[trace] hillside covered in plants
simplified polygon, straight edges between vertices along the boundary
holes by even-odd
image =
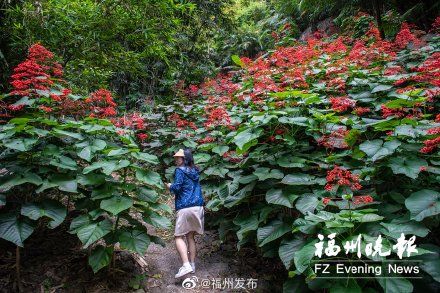
[[[27,244],[52,230],[79,243],[73,253],[82,253],[91,275],[97,274],[104,279],[119,273],[115,258],[120,250],[147,258],[152,244],[166,247],[172,244],[146,227],[168,232],[173,226],[173,196],[167,192],[164,183],[173,181],[173,154],[180,148],[192,148],[197,166],[201,169],[201,179],[208,227],[215,231],[220,243],[233,243],[235,250],[250,249],[282,272],[282,282],[271,284],[276,292],[437,292],[440,288],[440,22],[437,4],[426,1],[405,1],[398,5],[375,0],[371,6],[354,1],[220,1],[128,1],[125,5],[114,1],[95,2],[63,1],[13,1],[2,5],[1,15],[5,18],[0,56],[3,65],[0,101],[0,247],[4,248],[0,255],[14,260],[14,265],[0,262],[0,279],[7,280],[1,290],[26,292],[32,289],[20,276],[27,264],[19,259],[29,249],[38,249],[38,243]],[[371,275],[367,277],[321,278],[314,265],[321,260],[386,263],[401,259],[407,260],[418,263],[420,271],[416,278],[402,272],[390,278]],[[332,238],[341,247],[341,254],[331,256]],[[325,253],[319,256],[315,253],[320,241],[324,241]],[[417,252],[406,254],[412,243],[417,244]],[[114,30],[107,30],[108,23],[114,23]],[[361,233],[363,243],[356,242]],[[405,243],[401,252],[398,243]],[[356,243],[359,253],[353,252]]]

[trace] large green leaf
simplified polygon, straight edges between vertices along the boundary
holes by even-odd
[[[66,156],[62,155],[60,155],[50,161],[49,164],[63,169],[70,170],[76,170],[77,168],[77,166],[76,161]]]
[[[277,120],[281,123],[284,124],[292,124],[300,126],[308,126],[308,118],[306,117],[281,117]]]
[[[430,244],[423,244],[419,247],[425,249],[432,252],[431,254],[418,255],[416,260],[421,260],[420,265],[421,269],[428,273],[428,274],[432,276],[432,278],[438,282],[440,282],[440,247]]]
[[[243,62],[238,55],[232,55],[231,58],[233,62],[237,65],[241,67],[244,67],[244,63]]]
[[[320,184],[324,183],[325,179],[324,180],[324,181],[318,179],[314,176],[308,174],[302,173],[297,173],[293,174],[289,174],[284,177],[281,182],[284,184],[291,185],[309,185]]]
[[[270,242],[279,238],[291,230],[290,226],[287,224],[277,219],[275,219],[267,225],[262,227],[258,228],[257,233],[258,246],[262,246]]]
[[[285,176],[284,175],[280,170],[276,169],[270,169],[265,167],[262,167],[258,168],[252,173],[257,176],[260,181],[263,181],[267,179],[281,179]]]
[[[120,234],[118,238],[118,240],[122,248],[138,253],[142,255],[146,252],[148,247],[150,243],[150,239],[148,235],[144,232],[139,230],[133,230],[131,231],[125,231]]]
[[[318,241],[319,240],[315,239],[302,246],[302,248],[296,251],[294,255],[294,262],[296,269],[299,273],[302,273],[308,268],[315,253],[315,245]]]
[[[13,214],[0,214],[0,238],[2,238],[13,243],[18,246],[23,247],[23,242],[31,235],[34,230],[35,226],[29,219],[25,218],[21,218],[19,219],[17,215]]]
[[[145,213],[143,218],[145,222],[146,222],[158,228],[164,229],[168,229],[170,228],[172,224],[170,220],[166,217],[162,216],[159,214],[155,212],[151,211],[147,212],[149,213]]]
[[[159,163],[157,156],[146,153],[140,152],[132,152],[131,155],[135,158],[139,160],[145,161],[152,164],[156,164],[155,165]]]
[[[295,168],[293,167],[301,168],[305,166],[306,160],[302,158],[289,156],[282,156],[276,161],[279,166],[287,168]]]
[[[229,171],[230,170],[219,165],[215,165],[215,166],[210,167],[204,170],[203,172],[208,176],[215,176],[224,177]]]
[[[259,177],[253,174],[248,175],[242,176],[238,178],[238,182],[242,184],[247,184],[254,181],[259,179]]]
[[[211,159],[211,155],[210,155],[206,153],[198,153],[194,154],[194,160],[196,164],[204,163],[209,161]]]
[[[229,148],[229,147],[225,145],[220,145],[215,147],[212,149],[212,153],[213,152],[221,156],[230,149]]]
[[[440,213],[440,194],[439,192],[427,189],[424,189],[417,192],[412,193],[409,198],[405,199],[405,205],[411,213],[411,218],[417,221],[421,221],[427,217],[436,215]]]
[[[90,245],[94,243],[110,232],[112,229],[112,224],[109,220],[105,219],[104,221],[91,223],[80,227],[76,232],[79,239],[80,239],[84,246],[84,248],[86,248]]]
[[[74,233],[76,234],[78,229],[89,224],[90,222],[90,217],[87,215],[80,215],[72,220],[69,229],[69,233]]]
[[[129,150],[128,149],[120,148],[116,148],[118,149],[113,149],[108,152],[107,155],[109,157],[115,156],[119,156],[129,153]]]
[[[38,140],[39,139],[24,138],[21,138],[17,139],[7,140],[3,142],[3,145],[8,148],[24,152],[25,151],[29,151]]]
[[[113,196],[107,199],[102,200],[100,204],[100,208],[109,212],[113,214],[113,215],[117,215],[121,212],[125,210],[130,208],[133,204],[133,200],[129,197],[117,195],[113,195]]]
[[[78,140],[82,140],[85,138],[79,133],[71,132],[55,128],[53,131],[55,132],[53,133],[59,134],[73,138],[77,139]]]
[[[315,195],[311,194],[303,194],[297,201],[295,205],[295,206],[299,211],[305,215],[309,214],[307,213],[309,212],[313,212],[318,205],[319,204],[319,200],[318,199]]]
[[[227,196],[224,201],[224,206],[228,208],[229,208],[238,204],[246,198],[250,193],[253,189],[255,185],[255,182],[250,182],[252,183],[248,184],[236,192],[235,194]]]
[[[266,192],[266,201],[269,203],[286,206],[287,207],[292,208],[292,204],[298,197],[299,196],[285,190],[281,189],[271,189]]]
[[[429,234],[429,229],[425,227],[422,223],[420,223],[413,221],[404,221],[394,220],[390,223],[380,223],[381,225],[385,227],[388,231],[384,231],[384,233],[393,237],[396,238],[400,237],[401,233],[403,233],[407,235],[416,235],[420,237],[425,237]]]
[[[113,172],[126,167],[130,165],[130,161],[126,160],[115,160],[111,161],[102,161],[96,162],[88,166],[83,169],[83,174],[86,174],[92,171],[102,168],[104,174],[109,175]]]
[[[45,216],[52,220],[47,225],[52,229],[60,225],[64,220],[66,216],[66,207],[56,200],[47,199],[39,203],[26,203],[22,206],[21,210],[21,214],[28,217],[33,220],[37,220],[42,217]]]
[[[138,169],[136,172],[136,177],[138,180],[153,186],[155,186],[161,189],[163,189],[163,183],[160,176],[157,172],[151,171],[150,170]]]
[[[94,273],[98,272],[101,269],[106,266],[110,264],[112,257],[113,252],[113,248],[112,246],[106,247],[99,245],[93,249],[90,255],[88,260],[88,264],[92,267]]]
[[[371,93],[381,92],[384,91],[388,91],[393,87],[392,85],[380,84],[376,86],[372,89]]]
[[[77,182],[76,178],[73,178],[67,175],[61,174],[50,176],[49,181],[52,185],[53,184],[58,187],[59,190],[69,192],[76,193],[77,191]]]
[[[79,157],[89,162],[91,161],[92,157],[92,148],[89,146],[87,146],[82,149],[82,150],[77,153]]]
[[[366,153],[370,160],[374,161],[373,162],[383,158],[394,153],[397,148],[401,145],[401,142],[397,140],[388,141],[384,142],[380,139],[374,139],[376,140],[367,141],[359,145],[359,149],[364,152]]]
[[[240,226],[240,228],[236,233],[239,240],[243,240],[243,235],[250,231],[254,231],[258,229],[258,225],[259,223],[258,218],[256,215],[248,216],[244,215],[240,215],[238,216],[233,221],[233,223],[239,226]]]
[[[281,260],[287,269],[289,269],[293,263],[294,256],[296,252],[300,250],[304,245],[306,241],[305,239],[299,236],[296,237],[288,240],[289,239],[283,239],[280,245],[278,252],[279,255]]]
[[[423,166],[427,166],[427,164],[426,160],[415,157],[401,156],[397,157],[395,157],[391,158],[388,165],[392,170],[394,174],[403,174],[413,179],[416,179],[421,170],[420,168]]]
[[[143,201],[150,202],[156,202],[158,197],[158,192],[150,188],[144,187],[139,187],[138,190],[137,194],[137,198]]]
[[[16,186],[19,185],[26,183],[31,183],[35,185],[39,185],[43,182],[40,176],[36,174],[27,172],[23,174],[15,174],[9,177],[4,178],[0,178],[3,180],[0,185],[0,192],[2,192],[7,191]]]
[[[239,153],[247,151],[249,148],[257,143],[257,139],[262,135],[263,129],[259,128],[249,128],[240,132],[234,137],[232,141],[237,145],[239,149]]]

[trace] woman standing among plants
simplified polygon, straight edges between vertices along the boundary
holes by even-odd
[[[175,276],[177,278],[195,271],[196,246],[194,237],[196,233],[200,235],[204,233],[204,201],[199,180],[200,169],[194,164],[194,160],[190,149],[180,149],[174,155],[175,163],[177,167],[174,173],[174,184],[168,183],[166,185],[169,190],[175,194],[175,208],[176,212],[175,233],[174,232],[176,247],[183,264]],[[185,236],[187,240],[188,246],[184,241]]]

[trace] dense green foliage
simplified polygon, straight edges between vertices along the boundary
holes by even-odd
[[[199,5],[191,2],[157,1],[126,1],[122,4],[117,1],[44,1],[40,2],[28,1],[18,1],[5,7],[4,18],[1,28],[3,36],[1,51],[9,62],[9,69],[5,73],[9,75],[10,71],[19,61],[29,46],[36,42],[41,42],[59,56],[66,71],[67,78],[72,85],[83,94],[101,87],[109,87],[125,98],[125,107],[130,108],[138,108],[154,96],[162,96],[170,93],[171,88],[179,79],[194,78],[201,79],[202,75],[209,73],[215,63],[217,49],[215,40],[219,26],[226,30],[229,26],[227,17],[222,12],[223,5],[229,1],[218,1],[206,4],[203,0]],[[189,75],[182,76],[185,71]]]
[[[160,126],[151,133],[151,147],[163,148],[163,144],[173,146],[166,150],[166,158],[182,144],[196,149],[196,161],[203,170],[205,190],[209,196],[208,208],[219,212],[216,218],[221,238],[232,231],[238,238],[238,249],[245,245],[257,245],[265,257],[279,257],[291,276],[284,285],[286,292],[321,289],[357,291],[367,287],[388,292],[412,292],[415,287],[434,291],[438,288],[440,263],[438,259],[439,203],[439,146],[440,142],[439,79],[440,38],[437,34],[420,41],[405,24],[393,42],[380,40],[379,31],[373,26],[362,39],[342,38],[309,39],[305,43],[295,42],[292,46],[278,48],[266,56],[252,60],[236,56],[232,59],[238,66],[235,71],[206,80],[202,85],[189,89],[187,103],[178,102],[161,110],[163,120],[150,120]],[[360,232],[368,242],[382,234],[383,251],[390,250],[402,233],[417,236],[418,252],[411,258],[423,260],[423,280],[393,279],[316,279],[312,264],[318,234],[338,233],[337,242],[342,246],[347,241],[355,241]],[[386,257],[366,255],[363,245],[362,259],[383,261]],[[347,254],[341,259],[357,259],[356,255]],[[397,258],[394,252],[387,259]]]
[[[132,129],[117,127],[108,120],[99,118],[113,112],[111,94],[104,90],[93,93],[87,98],[73,94],[63,86],[64,81],[48,73],[53,71],[60,75],[58,64],[53,62],[52,54],[39,45],[30,48],[28,58],[17,67],[14,74],[16,91],[5,96],[15,116],[3,113],[3,119],[8,119],[7,123],[0,126],[0,208],[0,237],[22,247],[39,223],[54,229],[65,221],[68,211],[77,216],[70,223],[70,233],[76,234],[85,248],[94,245],[88,260],[94,272],[110,264],[116,242],[124,249],[141,254],[145,253],[150,242],[164,244],[158,236],[149,235],[143,223],[149,223],[156,227],[169,228],[171,224],[170,220],[159,213],[172,213],[170,207],[159,202],[158,191],[164,189],[160,175],[153,170],[159,162],[156,156],[143,151],[134,138]],[[32,84],[25,88],[21,85],[31,80]],[[23,82],[22,75],[28,77]],[[109,106],[101,109],[107,102]],[[43,67],[45,71],[37,71]]]
[[[244,246],[257,247],[263,256],[277,258],[287,269],[284,291],[322,290],[359,292],[361,288],[389,292],[412,292],[414,288],[432,290],[439,289],[440,141],[440,49],[438,3],[431,1],[286,1],[231,1],[26,1],[2,1],[0,60],[3,69],[0,100],[0,237],[22,248],[38,224],[53,229],[65,221],[69,212],[77,216],[70,222],[70,233],[77,235],[85,248],[92,248],[89,263],[95,273],[111,263],[114,245],[143,255],[150,242],[162,243],[160,239],[147,233],[144,222],[166,229],[170,228],[170,208],[160,202],[164,189],[163,177],[170,181],[174,166],[163,171],[161,164],[172,166],[172,153],[183,146],[196,149],[195,161],[201,168],[207,206],[216,216],[214,221],[222,240],[230,233],[238,238],[237,250]],[[391,249],[402,233],[416,236],[419,251],[411,257],[420,260],[423,279],[317,279],[312,267],[318,235],[338,233],[337,243],[355,240],[360,232],[367,241],[383,235],[383,250]],[[385,262],[385,257],[367,255],[363,248],[361,259]]]

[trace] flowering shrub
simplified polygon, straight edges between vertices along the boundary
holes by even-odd
[[[39,44],[31,46],[27,59],[15,68],[11,83],[13,91],[2,100],[5,119],[0,126],[0,237],[22,247],[38,225],[46,225],[52,229],[58,226],[66,220],[69,211],[76,215],[70,223],[70,233],[77,235],[84,248],[90,247],[89,263],[94,273],[111,264],[115,244],[119,242],[121,248],[140,254],[145,253],[151,241],[164,245],[160,238],[148,234],[144,222],[163,228],[169,228],[171,221],[158,213],[162,211],[172,213],[168,206],[158,203],[158,190],[163,189],[160,175],[153,170],[159,162],[157,156],[142,151],[134,138],[134,131],[146,131],[143,118],[133,114],[128,124],[125,117],[116,119],[116,104],[111,93],[104,89],[99,89],[86,98],[72,94],[71,90],[63,86],[62,69],[53,59],[53,54]],[[136,136],[144,141],[149,135],[143,132]],[[139,221],[134,214],[140,214],[144,221]],[[114,125],[110,120],[101,118],[112,117]]]
[[[329,234],[337,231],[340,241],[351,240],[355,231],[371,237],[384,234],[384,246],[391,247],[402,233],[416,235],[420,249],[417,257],[427,259],[439,256],[432,236],[439,232],[439,127],[439,62],[440,38],[437,34],[421,40],[410,25],[404,24],[394,40],[382,40],[376,26],[369,23],[367,31],[356,39],[344,36],[329,39],[321,34],[316,34],[304,42],[295,41],[289,46],[276,48],[273,52],[253,60],[233,58],[240,71],[208,79],[197,88],[199,98],[188,104],[178,103],[160,108],[163,112],[173,112],[174,119],[169,123],[162,117],[157,123],[160,129],[151,132],[150,140],[161,148],[164,143],[174,145],[165,151],[168,157],[180,143],[196,149],[196,162],[203,170],[204,189],[209,193],[208,207],[219,214],[215,218],[222,238],[228,233],[236,233],[239,247],[256,244],[264,255],[279,257],[290,274],[283,288],[289,292],[308,286],[314,290],[337,287],[348,291],[367,287],[383,288],[387,292],[393,287],[399,288],[399,292],[412,292],[413,284],[405,278],[385,282],[378,278],[375,284],[365,279],[317,279],[312,267],[314,246],[318,234]],[[437,285],[440,265],[437,260],[421,267],[425,284],[432,289]],[[176,131],[174,121],[183,126],[195,123],[195,128],[181,127]],[[363,254],[365,260],[372,258]]]

